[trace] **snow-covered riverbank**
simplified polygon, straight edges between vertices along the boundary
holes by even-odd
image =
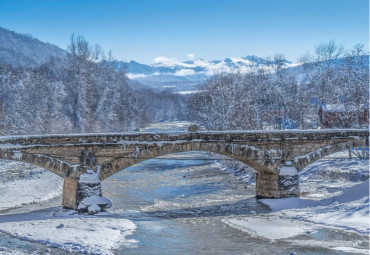
[[[298,198],[272,199],[263,199],[259,201],[269,206],[273,212],[268,214],[260,215],[250,215],[242,217],[227,217],[222,221],[233,227],[252,235],[273,240],[286,240],[293,237],[306,234],[318,235],[320,229],[329,229],[353,232],[366,236],[370,234],[369,219],[369,160],[350,159],[346,158],[345,152],[339,152],[321,160],[307,167],[300,175],[302,197]],[[317,245],[326,246],[331,249],[356,254],[368,254],[368,246],[364,245],[361,241],[355,242],[337,242],[329,240],[318,240],[314,241],[308,241],[308,245]]]
[[[123,218],[111,216],[110,214],[104,214],[94,217],[72,214],[63,211],[61,207],[61,197],[63,185],[63,179],[48,171],[25,163],[12,161],[0,160],[0,191],[2,195],[0,197],[0,211],[4,214],[0,216],[0,233],[23,240],[44,244],[48,247],[52,247],[62,249],[68,252],[74,252],[92,254],[112,254],[112,250],[120,245],[130,245],[136,242],[134,240],[125,239],[126,236],[131,234],[137,226],[131,221]],[[27,254],[15,250],[11,247],[0,247],[0,254]],[[47,202],[56,199],[55,208],[45,209],[51,204]],[[41,205],[45,202],[44,209]]]
[[[4,160],[0,160],[0,213],[4,210],[34,203],[38,203],[52,199],[61,196],[63,187],[63,179],[51,172],[26,163]]]
[[[29,241],[42,243],[50,247],[63,249],[68,252],[73,252],[88,254],[113,254],[113,249],[123,245],[127,245],[136,244],[135,240],[126,239],[126,236],[131,235],[137,226],[131,221],[126,219],[113,217],[109,215],[102,215],[91,217],[83,215],[69,215],[63,212],[57,213],[54,211],[38,211],[23,215],[12,215],[0,217],[0,232],[4,233],[10,236]],[[4,249],[1,254],[13,254],[12,251]]]

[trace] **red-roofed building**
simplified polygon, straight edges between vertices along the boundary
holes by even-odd
[[[344,128],[357,127],[355,128],[364,127],[369,127],[369,104],[363,104],[359,107],[354,105],[334,104],[328,104],[326,105],[322,105],[319,109],[318,113],[321,125],[321,128]]]

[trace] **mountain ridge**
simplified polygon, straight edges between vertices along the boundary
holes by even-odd
[[[56,58],[63,59],[69,54],[64,50],[50,43],[46,43],[39,40],[31,35],[22,34],[0,27],[0,63],[4,63],[9,64],[15,67],[23,66],[30,67],[37,67],[47,62],[52,58]]]

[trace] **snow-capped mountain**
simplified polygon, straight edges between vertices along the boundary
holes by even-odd
[[[29,35],[20,34],[0,27],[0,63],[5,63],[14,66],[36,67],[46,62],[51,58],[57,58],[64,59],[68,54],[66,51],[52,44],[42,42],[35,38]]]
[[[196,85],[215,74],[223,72],[230,73],[238,71],[244,73],[251,71],[254,67],[263,68],[268,68],[268,61],[262,58],[253,55],[251,56],[232,58],[227,58],[223,60],[216,60],[210,61],[198,58],[190,61],[181,62],[165,57],[159,57],[154,60],[154,64],[150,65],[141,64],[135,61],[125,62],[116,62],[115,64],[118,71],[124,70],[125,69],[129,78],[136,80],[145,85],[157,88],[163,88],[174,87],[174,90],[183,90],[185,87],[191,89],[190,85]],[[297,65],[287,60],[284,60],[285,67],[292,67]]]

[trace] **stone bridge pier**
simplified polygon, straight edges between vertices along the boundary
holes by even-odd
[[[264,171],[257,172],[256,181],[256,198],[278,198],[295,197],[300,196],[299,179],[298,172],[296,168],[290,164],[292,163],[287,161],[287,165],[282,167],[278,170],[274,172],[270,172]]]
[[[88,207],[92,201],[88,199],[95,196],[94,201],[100,203],[101,207],[108,206],[108,202],[102,198],[101,181],[126,168],[145,160],[173,153],[191,151],[206,151],[221,154],[242,162],[249,166],[257,172],[256,188],[256,198],[284,198],[300,195],[298,172],[310,164],[327,155],[346,149],[368,145],[369,130],[318,130],[282,131],[260,132],[262,131],[204,132],[145,133],[58,135],[0,137],[0,159],[16,160],[32,164],[48,170],[64,178],[63,197],[63,207],[77,209]]]

